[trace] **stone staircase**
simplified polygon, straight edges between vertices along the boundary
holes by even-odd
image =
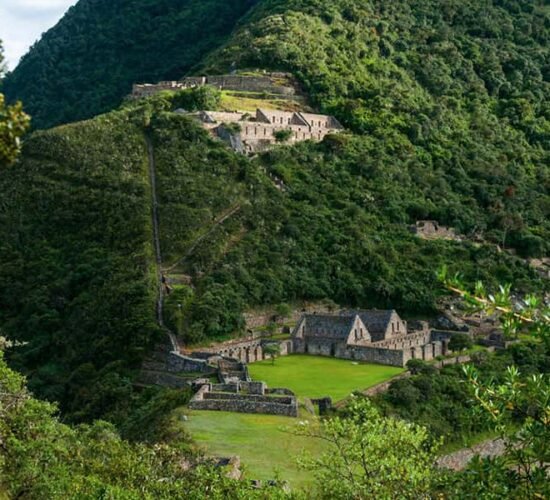
[[[242,381],[247,382],[251,381],[246,364],[240,362],[229,358],[224,358],[219,360],[218,365],[218,377],[221,383],[228,383],[236,381]]]

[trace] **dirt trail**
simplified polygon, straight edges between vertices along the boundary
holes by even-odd
[[[147,147],[151,195],[151,214],[153,230],[153,237],[155,252],[156,269],[158,288],[157,303],[156,307],[157,319],[158,324],[165,332],[168,336],[173,350],[179,353],[179,346],[176,337],[164,324],[163,316],[164,302],[164,283],[162,267],[162,258],[160,240],[158,209],[157,187],[156,182],[156,167],[153,144],[150,136],[146,131],[145,138]]]
[[[204,233],[195,239],[190,247],[184,255],[180,258],[172,265],[170,267],[164,268],[164,272],[169,272],[173,270],[180,264],[187,259],[204,240],[220,225],[235,214],[241,209],[241,204],[239,203],[230,208],[221,215],[213,222],[211,227]]]

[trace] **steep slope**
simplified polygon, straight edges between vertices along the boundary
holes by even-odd
[[[159,335],[155,320],[156,278],[146,133],[150,135],[155,162],[161,250],[165,267],[176,266],[169,272],[187,275],[193,286],[181,285],[168,297],[166,320],[187,342],[239,333],[243,327],[242,311],[251,306],[304,299],[328,299],[350,306],[391,306],[413,312],[430,311],[438,295],[434,271],[443,262],[464,273],[467,280],[512,281],[528,288],[542,286],[520,259],[495,251],[496,247],[418,239],[407,231],[407,212],[429,192],[434,204],[462,209],[482,225],[491,219],[480,200],[456,190],[441,177],[422,173],[405,146],[393,152],[393,167],[386,153],[376,153],[377,141],[351,136],[327,138],[323,144],[304,143],[292,148],[284,147],[254,160],[235,154],[186,117],[169,111],[180,104],[167,94],[88,121],[34,134],[25,146],[21,160],[0,178],[0,323],[7,336],[29,343],[10,355],[11,362],[30,376],[30,387],[42,396],[62,402],[63,408],[75,419],[117,414],[131,396],[130,378]],[[515,181],[522,188],[510,207],[529,223],[539,191],[531,175],[515,172]],[[268,174],[283,178],[287,189],[279,191]],[[495,182],[497,191],[509,182],[507,175]],[[462,181],[471,187],[477,179]]]
[[[445,262],[469,281],[514,282],[520,289],[547,288],[519,257],[497,250],[497,244],[526,257],[547,255],[549,242],[548,11],[542,3],[514,0],[477,3],[468,0],[384,2],[380,0],[264,0],[245,17],[227,44],[200,62],[206,71],[223,71],[233,64],[293,70],[321,109],[334,113],[352,133],[327,137],[323,143],[282,147],[252,160],[239,156],[211,138],[188,118],[171,112],[180,96],[158,96],[90,121],[35,134],[27,143],[22,160],[0,178],[0,327],[11,336],[30,343],[11,354],[10,361],[30,375],[30,386],[43,396],[62,401],[64,409],[77,419],[117,411],[118,404],[129,397],[132,372],[159,334],[154,315],[155,289],[150,187],[144,132],[150,134],[155,159],[161,249],[165,266],[181,281],[166,303],[166,322],[188,342],[240,333],[244,326],[242,313],[247,307],[306,299],[329,299],[346,306],[394,306],[405,312],[430,312],[437,298],[436,268]],[[406,227],[418,219],[436,219],[488,244],[419,240]],[[283,180],[285,190],[274,185],[273,177]],[[66,92],[79,87],[70,81]]]
[[[112,403],[129,395],[131,369],[138,367],[142,356],[158,337],[154,314],[155,278],[152,268],[152,245],[149,190],[145,145],[141,128],[130,121],[126,115],[109,115],[95,121],[66,126],[51,132],[36,133],[25,145],[22,161],[2,175],[0,182],[0,254],[0,301],[2,305],[0,316],[3,331],[28,344],[12,353],[11,362],[30,376],[30,387],[43,397],[58,401],[77,418],[82,415],[97,415],[112,409]]]
[[[4,91],[9,99],[23,100],[27,112],[32,115],[34,128],[44,128],[90,117],[118,106],[124,96],[130,93],[133,83],[178,78],[200,61],[204,55],[221,44],[231,32],[236,22],[258,0],[116,0],[80,0],[55,27],[50,30],[33,47],[4,82]]]

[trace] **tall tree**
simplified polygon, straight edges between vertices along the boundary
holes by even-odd
[[[5,103],[4,95],[0,93],[0,167],[4,167],[12,163],[15,159],[21,148],[21,137],[29,127],[30,121],[30,117],[24,113],[21,102],[8,107]],[[3,48],[0,40],[0,79],[3,75],[4,71],[4,65]]]

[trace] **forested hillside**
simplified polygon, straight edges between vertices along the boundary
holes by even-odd
[[[350,135],[328,137],[322,144],[303,143],[292,148],[283,147],[250,161],[211,137],[189,118],[172,112],[182,100],[176,93],[139,102],[93,120],[33,134],[26,144],[20,161],[8,169],[0,180],[0,296],[3,306],[0,317],[4,334],[28,344],[13,350],[9,360],[29,376],[30,386],[39,395],[62,403],[63,410],[75,420],[105,415],[116,420],[133,398],[131,380],[144,356],[159,337],[155,321],[154,257],[152,247],[151,199],[145,133],[151,136],[156,166],[162,253],[165,267],[175,266],[170,273],[186,274],[191,286],[180,285],[168,299],[166,320],[188,342],[242,333],[244,327],[242,313],[248,307],[300,300],[331,300],[343,306],[392,306],[409,313],[432,312],[438,296],[435,270],[444,262],[463,273],[468,281],[513,282],[526,289],[545,287],[522,259],[497,251],[494,245],[422,240],[408,232],[409,208],[416,205],[430,189],[434,205],[465,207],[472,218],[486,224],[491,216],[477,199],[452,188],[438,189],[431,177],[397,159],[381,169],[379,163],[387,154],[373,155],[373,141]],[[530,204],[514,206],[528,223]],[[285,190],[278,189],[268,174],[284,179]],[[538,190],[526,173],[534,201]],[[184,317],[172,316],[179,303]]]
[[[22,100],[28,113],[32,115],[34,128],[44,128],[87,118],[117,107],[123,98],[131,92],[132,84],[138,82],[154,82],[164,79],[177,79],[199,62],[207,53],[221,44],[231,32],[236,22],[258,0],[80,0],[55,27],[50,30],[34,45],[15,70],[5,80],[3,90],[8,98]]]
[[[86,116],[111,108],[126,94],[132,81],[176,77],[186,72],[225,72],[232,66],[293,71],[319,109],[337,116],[350,131],[321,142],[279,148],[251,160],[238,155],[210,137],[188,118],[171,112],[181,103],[182,95],[165,95],[132,104],[93,120],[36,133],[27,140],[21,160],[0,177],[0,324],[9,336],[29,343],[11,353],[9,361],[29,375],[30,385],[40,396],[61,401],[64,411],[76,420],[102,415],[116,418],[121,402],[131,399],[131,378],[156,338],[150,190],[145,133],[152,139],[157,173],[161,246],[164,262],[182,281],[167,302],[167,322],[188,342],[239,334],[244,326],[242,312],[249,307],[303,300],[331,300],[343,306],[390,306],[410,314],[433,312],[437,298],[436,269],[443,263],[464,274],[467,281],[513,282],[522,290],[548,287],[523,259],[548,255],[549,237],[550,55],[549,12],[543,1],[410,0],[390,3],[379,0],[266,0],[255,2],[133,1],[113,2],[82,0],[29,54],[4,84],[10,96],[24,97],[38,127]],[[407,226],[419,219],[435,219],[462,232],[465,242],[425,241],[412,236]]]

